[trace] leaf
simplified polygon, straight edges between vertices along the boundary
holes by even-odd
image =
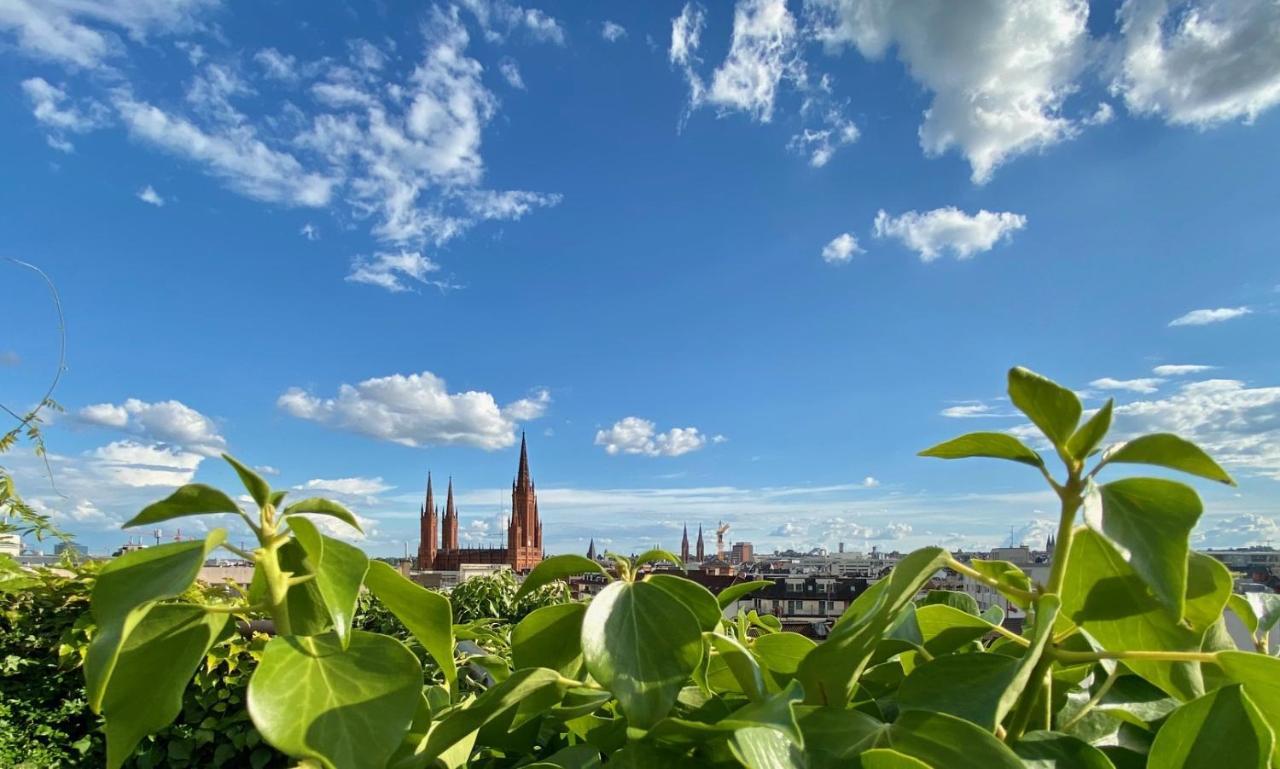
[[[454,654],[455,641],[453,633],[451,608],[448,597],[422,587],[405,578],[390,565],[380,561],[372,561],[364,580],[368,588],[405,626],[421,644],[443,673],[452,697],[457,695],[457,672]]]
[[[720,591],[717,595],[717,602],[722,610],[736,601],[751,593],[774,584],[772,580],[756,580],[731,585]]]
[[[233,500],[216,488],[203,484],[188,484],[179,488],[166,498],[148,506],[124,524],[125,528],[151,524],[185,516],[219,513],[236,513],[241,511]]]
[[[933,769],[929,765],[918,759],[888,748],[875,748],[862,753],[860,757],[861,769]]]
[[[980,609],[976,599],[969,594],[950,590],[930,590],[919,603],[920,607],[932,605],[946,605],[977,617],[980,613]]]
[[[1039,454],[1014,437],[1005,433],[991,432],[974,432],[955,438],[919,452],[917,456],[947,459],[982,457],[1010,460],[1035,467],[1043,467],[1044,463]]]
[[[1096,515],[1086,515],[1087,522],[1130,553],[1129,564],[1148,584],[1157,598],[1171,610],[1175,619],[1182,619],[1185,598],[1190,534],[1203,511],[1202,503],[1194,490],[1180,483],[1156,478],[1128,478],[1097,487],[1101,506],[1101,521],[1094,520]]]
[[[707,635],[716,654],[728,667],[744,694],[753,702],[761,701],[766,696],[766,688],[762,672],[757,662],[744,646],[734,639],[723,635],[708,633]]]
[[[1280,594],[1270,593],[1253,592],[1245,594],[1244,598],[1252,609],[1257,619],[1257,628],[1251,632],[1260,633],[1269,633],[1280,620]]]
[[[613,692],[631,725],[643,728],[651,727],[670,710],[680,689],[702,659],[702,638],[697,619],[683,604],[661,589],[646,582],[632,583],[612,582],[591,600],[583,621],[582,645],[589,673],[606,688]]]
[[[1280,735],[1280,659],[1263,654],[1234,651],[1228,651],[1217,654],[1217,663],[1231,680],[1244,685],[1244,691],[1274,734]],[[1273,748],[1273,762],[1280,767],[1280,743]]]
[[[1110,428],[1113,414],[1114,400],[1110,399],[1083,425],[1073,433],[1066,446],[1067,454],[1077,460],[1083,461],[1091,455],[1099,446]]]
[[[350,634],[360,589],[369,568],[369,559],[360,549],[336,539],[321,535],[312,522],[305,518],[295,518],[291,522],[295,538],[305,550],[318,589],[340,642],[345,648]]]
[[[915,613],[916,622],[921,638],[921,644],[929,654],[936,656],[953,652],[978,639],[982,638],[993,631],[993,624],[983,618],[974,616],[948,605],[936,604],[918,608]]]
[[[303,514],[323,515],[339,519],[359,531],[363,532],[358,520],[353,514],[340,504],[331,500],[316,497],[304,499],[289,505],[281,513],[286,516],[295,516]]]
[[[1008,373],[1008,393],[1013,404],[1028,417],[1055,446],[1064,449],[1077,427],[1082,411],[1079,399],[1074,392],[1042,376],[1022,367],[1014,367]]]
[[[730,751],[740,764],[748,769],[805,769],[804,757],[799,747],[779,731],[766,727],[747,727],[735,731],[728,743]]]
[[[177,597],[193,584],[208,554],[226,539],[225,529],[215,529],[203,540],[166,544],[134,551],[113,559],[99,572],[91,596],[91,611],[99,627],[88,648],[85,659],[86,694],[91,708],[96,712],[101,711],[105,689],[117,663],[119,650],[129,634],[156,601]]]
[[[780,632],[756,637],[752,643],[751,649],[764,667],[775,673],[788,674],[796,673],[801,662],[817,645],[814,641],[802,635],[791,632]]]
[[[288,490],[276,490],[271,493],[270,500],[271,505],[277,509],[280,509],[280,506],[288,494]]]
[[[412,723],[421,698],[422,671],[416,657],[406,646],[391,637],[354,630],[344,651],[335,634],[311,637],[278,636],[267,643],[247,690],[247,709],[255,727],[270,745],[297,759],[311,758],[328,769],[383,769]]]
[[[168,726],[181,713],[184,692],[209,649],[230,619],[229,615],[208,613],[200,607],[182,604],[152,605],[131,631],[120,648],[113,672],[103,692],[100,712],[105,718],[109,769],[118,769],[133,753],[141,739]]]
[[[270,503],[271,493],[270,487],[263,478],[228,454],[222,453],[222,458],[230,464],[236,472],[245,488],[260,507],[264,507]]]
[[[1013,681],[1018,668],[1018,659],[998,654],[962,654],[938,657],[919,666],[906,676],[897,693],[897,704],[903,712],[919,710],[948,714],[976,724],[992,731],[998,722],[997,716],[1003,694]]]
[[[1066,734],[1044,731],[1028,732],[1012,746],[1015,753],[1022,759],[1028,769],[1115,769],[1112,763],[1102,751],[1081,740]]]
[[[559,686],[560,676],[555,671],[536,668],[515,671],[508,679],[495,685],[464,708],[452,711],[436,724],[415,755],[422,761],[421,766],[427,766],[452,746],[468,737],[483,726],[545,690]]]
[[[986,731],[968,722],[948,715],[921,711],[903,712],[888,729],[881,743],[876,747],[891,746],[896,750],[940,769],[1025,769],[1023,763],[1009,748]]]
[[[1259,620],[1256,611],[1251,602],[1246,599],[1244,595],[1233,593],[1229,596],[1227,606],[1239,619],[1251,636],[1256,634]]]
[[[515,597],[517,601],[537,589],[556,580],[562,580],[582,574],[597,573],[609,578],[608,572],[597,562],[582,556],[571,554],[564,554],[545,559],[535,566],[524,579]]]
[[[874,746],[883,736],[888,727],[875,718],[860,711],[829,707],[799,707],[797,711],[797,720],[804,739],[806,754],[811,769],[841,769],[857,766],[858,756]]]
[[[1234,769],[1267,769],[1274,747],[1274,736],[1258,711],[1245,695],[1240,684],[1216,690],[1183,705],[1173,712],[1157,733],[1149,754],[1148,765],[1152,769],[1190,769],[1202,767],[1230,767]]]
[[[1032,587],[1030,577],[1017,566],[1008,561],[998,560],[987,560],[974,558],[969,562],[971,567],[985,576],[997,581],[1003,589],[997,588],[1005,598],[1015,605],[1025,609],[1029,606],[1025,597],[1011,591],[1030,592]]]
[[[581,641],[582,625],[587,606],[578,603],[569,603],[543,607],[532,611],[511,630],[511,654],[513,667],[517,669],[534,667],[552,669],[571,679],[580,678],[584,663]]]
[[[807,703],[845,706],[851,699],[856,680],[864,668],[882,635],[904,606],[912,600],[921,588],[947,561],[948,554],[941,548],[931,547],[917,550],[903,558],[893,569],[890,575],[880,580],[857,597],[835,624],[827,639],[802,661],[797,674],[805,689]]]
[[[1196,445],[1175,435],[1166,433],[1157,433],[1143,436],[1110,449],[1103,457],[1104,463],[1139,463],[1165,467],[1233,486],[1235,482],[1218,464]]]
[[[715,630],[719,626],[722,613],[715,596],[703,586],[689,579],[679,576],[660,574],[648,575],[645,581],[662,589],[684,604],[696,617],[702,630],[707,631]]]
[[[646,563],[657,564],[668,563],[679,567],[683,569],[684,565],[678,556],[668,551],[654,548],[646,551],[636,558],[634,562],[637,567]]]

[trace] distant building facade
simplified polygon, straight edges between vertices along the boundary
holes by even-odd
[[[527,572],[539,563],[543,556],[542,524],[540,520],[535,486],[530,474],[526,441],[522,435],[518,472],[512,486],[512,504],[505,548],[461,547],[458,532],[458,512],[454,501],[452,479],[448,483],[447,498],[442,518],[435,503],[431,476],[429,472],[425,502],[420,511],[420,541],[416,563],[418,570],[461,571],[465,565],[483,565],[506,566],[517,572]]]
[[[754,560],[754,552],[752,543],[741,541],[733,544],[731,550],[729,561],[734,564],[740,564],[749,563]]]

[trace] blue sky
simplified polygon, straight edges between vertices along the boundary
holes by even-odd
[[[1025,364],[1079,390],[1090,408],[1116,397],[1118,438],[1146,430],[1176,430],[1211,449],[1241,481],[1238,489],[1199,487],[1207,504],[1197,543],[1226,546],[1280,541],[1280,366],[1274,353],[1280,292],[1274,205],[1280,191],[1280,8],[1265,0],[986,1],[968,6],[847,1],[522,5],[505,0],[336,6],[203,0],[0,3],[0,139],[8,149],[0,179],[0,254],[36,263],[55,280],[67,315],[68,369],[55,396],[68,408],[48,430],[55,487],[27,451],[5,457],[27,495],[97,551],[123,543],[120,521],[186,480],[231,484],[220,450],[268,470],[273,485],[340,497],[366,520],[365,547],[382,555],[412,550],[425,472],[456,479],[468,541],[496,543],[521,431],[527,431],[550,551],[583,550],[589,537],[617,550],[678,545],[680,525],[729,521],[732,538],[773,546],[904,549],[930,543],[972,547],[1043,538],[1053,502],[1025,467],[919,460],[915,451],[969,429],[1022,430],[1002,396],[1006,368]],[[6,322],[0,332],[0,403],[23,407],[38,397],[56,365],[55,319],[35,274],[5,264]]]

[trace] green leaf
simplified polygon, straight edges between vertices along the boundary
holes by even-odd
[[[1190,769],[1202,767],[1230,767],[1234,769],[1267,769],[1274,747],[1274,735],[1238,684],[1219,689],[1185,704],[1173,712],[1157,733],[1150,752],[1148,764],[1151,769]]]
[[[1112,422],[1114,399],[1108,399],[1106,403],[1083,425],[1072,435],[1066,446],[1068,455],[1082,462],[1096,450],[1109,430]]]
[[[1028,417],[1055,446],[1064,449],[1077,427],[1082,411],[1081,403],[1075,393],[1050,380],[1023,367],[1014,367],[1008,373],[1008,393],[1013,404]]]
[[[875,748],[862,753],[860,757],[861,769],[934,769],[918,759],[888,748]]]
[[[288,490],[276,490],[271,493],[270,502],[275,509],[280,509],[281,504],[288,494]]]
[[[1190,534],[1203,511],[1201,502],[1194,490],[1180,483],[1155,478],[1129,478],[1098,486],[1102,521],[1093,520],[1096,516],[1086,515],[1087,522],[1130,553],[1129,564],[1147,583],[1160,601],[1171,610],[1175,619],[1182,619],[1187,582],[1187,569]]]
[[[117,663],[119,651],[129,634],[156,601],[177,597],[193,584],[208,554],[225,540],[226,530],[216,528],[203,540],[160,545],[127,553],[109,562],[98,574],[91,597],[91,610],[98,627],[86,653],[85,664],[86,692],[90,708],[100,713],[107,683]]]
[[[108,752],[107,765],[109,769],[117,769],[131,756],[141,739],[168,726],[182,710],[183,695],[194,673],[230,618],[227,614],[211,614],[196,606],[180,604],[152,605],[133,628],[120,648],[113,672],[103,692],[100,711],[104,718]]]
[[[689,579],[674,575],[655,574],[647,576],[646,581],[660,588],[682,602],[696,616],[702,631],[714,631],[720,624],[721,610],[714,596],[703,586]]]
[[[858,756],[874,746],[883,736],[888,727],[877,719],[857,710],[847,710],[842,708],[805,706],[796,709],[797,720],[804,739],[806,754],[811,769],[842,769],[857,766]]]
[[[1039,454],[1014,437],[1005,433],[991,432],[974,432],[955,438],[919,452],[918,456],[946,459],[981,457],[1009,460],[1040,468],[1045,465]]]
[[[744,694],[753,702],[761,701],[766,696],[766,685],[759,665],[754,657],[737,640],[723,635],[708,633],[712,648],[730,670]]]
[[[166,498],[148,506],[124,524],[125,528],[151,524],[185,516],[219,513],[236,513],[240,510],[233,500],[219,490],[205,484],[189,484],[179,488]]]
[[[1245,594],[1244,598],[1253,611],[1257,619],[1257,627],[1251,632],[1260,633],[1269,633],[1280,620],[1280,594],[1254,592]]]
[[[748,769],[805,769],[804,757],[799,747],[779,731],[768,727],[747,727],[735,731],[728,743],[730,751],[742,766]]]
[[[796,673],[802,661],[817,645],[814,641],[802,635],[791,632],[778,632],[757,637],[752,642],[752,650],[763,666],[773,672],[789,675]]]
[[[360,589],[369,568],[369,559],[359,548],[333,538],[321,535],[312,522],[305,518],[294,518],[291,522],[295,538],[305,550],[318,589],[340,642],[345,647],[349,638]]]
[[[267,644],[247,689],[247,708],[254,725],[269,744],[296,759],[310,758],[328,769],[383,769],[410,727],[421,698],[422,672],[416,656],[400,642],[387,636],[354,630],[345,651],[335,635],[308,637],[276,637]]]
[[[1140,463],[1170,468],[1233,486],[1235,482],[1218,464],[1196,445],[1173,434],[1158,433],[1143,436],[1110,449],[1102,458],[1105,463]]]
[[[535,566],[524,579],[515,597],[516,602],[536,589],[557,580],[564,580],[581,574],[596,573],[609,578],[608,572],[597,562],[582,556],[571,554],[564,554],[545,559]]]
[[[636,558],[634,562],[637,567],[646,563],[653,564],[669,563],[677,566],[683,569],[684,565],[678,556],[668,551],[654,548],[646,551]]]
[[[591,600],[583,621],[582,644],[588,670],[593,677],[616,696],[631,725],[647,729],[670,711],[681,688],[702,659],[702,638],[697,619],[683,604],[661,589],[646,582],[632,583],[618,581],[610,584]]]
[[[1013,681],[1018,667],[1018,660],[1001,654],[963,654],[938,657],[915,668],[903,681],[897,695],[898,706],[904,712],[919,710],[950,714],[993,731],[998,722],[996,718],[1003,694]]]
[[[1115,769],[1112,763],[1102,751],[1081,740],[1066,734],[1044,731],[1028,732],[1012,746],[1015,753],[1023,759],[1027,769]]]
[[[1030,592],[1032,587],[1030,577],[1017,566],[1008,561],[975,559],[970,560],[970,567],[990,578],[995,580],[1005,589],[997,588],[1005,598],[1015,605],[1025,609],[1028,605],[1025,598],[1011,591]]]
[[[569,603],[543,607],[532,611],[511,630],[511,652],[513,667],[517,669],[537,667],[555,670],[568,678],[576,679],[580,678],[584,663],[581,639],[582,625],[587,606],[580,603]]]
[[[725,609],[736,601],[751,593],[774,584],[772,580],[756,580],[731,585],[718,593],[716,599],[721,609]]]
[[[975,598],[969,594],[950,590],[930,590],[919,603],[920,607],[932,605],[946,605],[977,617],[980,613],[980,608]]]
[[[1257,632],[1259,619],[1256,611],[1251,602],[1246,599],[1244,595],[1234,593],[1229,596],[1227,606],[1232,612],[1236,614],[1251,636]]]
[[[1007,746],[979,727],[966,721],[948,715],[923,711],[903,712],[887,730],[878,747],[891,745],[893,749],[941,769],[1025,769],[1023,763]]]
[[[974,616],[948,605],[935,604],[918,608],[915,613],[915,619],[921,638],[921,644],[930,655],[937,656],[955,651],[978,639],[982,638],[993,631],[993,624],[983,618]]]
[[[225,452],[221,457],[230,464],[236,472],[245,488],[260,507],[264,507],[270,503],[271,493],[270,487],[264,479],[252,470]]]
[[[455,643],[452,624],[452,614],[449,599],[441,594],[428,590],[405,578],[393,567],[381,561],[371,561],[365,581],[368,588],[404,625],[430,655],[445,677],[451,696],[457,696],[457,672],[454,654]]]
[[[1280,658],[1256,653],[1229,651],[1217,654],[1217,663],[1231,680],[1244,685],[1245,693],[1275,735],[1280,735]],[[1273,762],[1280,767],[1280,743],[1273,750]]]
[[[905,605],[910,602],[925,583],[947,563],[948,554],[942,548],[930,547],[914,551],[899,562],[888,576],[880,580],[857,597],[835,624],[827,639],[802,661],[797,674],[804,687],[807,703],[845,706],[851,699],[855,683],[883,634]]]
[[[549,689],[559,687],[560,677],[555,671],[537,668],[516,671],[504,681],[495,685],[464,708],[450,712],[433,727],[427,738],[416,753],[423,766],[427,766],[451,747],[465,739],[483,726]]]
[[[286,516],[295,516],[303,514],[323,515],[336,518],[346,523],[358,531],[363,531],[358,521],[354,515],[339,503],[323,498],[307,498],[291,504],[281,512]]]

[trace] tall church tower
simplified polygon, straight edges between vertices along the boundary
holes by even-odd
[[[511,517],[508,530],[508,552],[512,568],[517,571],[526,571],[541,561],[543,549],[542,536],[542,525],[539,517],[536,490],[529,468],[526,439],[522,433],[521,449],[517,476],[513,482],[512,491]]]
[[[452,481],[450,476],[448,487],[446,506],[443,521],[443,538],[442,549],[448,551],[455,551],[459,549],[458,534],[458,518],[453,495]]]
[[[690,546],[686,524],[684,527],[681,544],[681,550],[680,554],[682,563],[688,563],[690,554]]]
[[[437,511],[434,504],[431,476],[429,471],[426,492],[425,504],[422,509],[420,519],[420,541],[418,553],[418,569],[427,570],[434,568],[438,540],[437,531]]]
[[[705,553],[702,527],[700,523],[696,543],[696,558],[698,563],[703,563],[705,560]]]

